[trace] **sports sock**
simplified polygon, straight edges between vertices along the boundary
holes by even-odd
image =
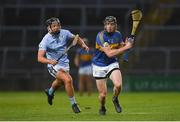
[[[48,92],[50,94],[48,95],[53,95],[53,94],[55,90],[51,87]]]
[[[118,99],[118,96],[115,96],[114,94],[113,99],[113,100]]]
[[[74,95],[73,97],[69,97],[71,104],[71,105],[76,104],[76,101]]]

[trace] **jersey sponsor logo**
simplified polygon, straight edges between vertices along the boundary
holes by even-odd
[[[115,49],[119,48],[119,43],[114,43],[116,44],[110,44],[110,47],[111,49]]]
[[[120,47],[120,44],[118,43],[112,43],[114,44],[110,44],[110,48],[112,49],[116,49]],[[99,46],[97,42],[96,44],[96,49],[100,49],[100,44]]]
[[[63,40],[64,38],[63,34],[62,36],[61,34],[59,37],[59,40]]]

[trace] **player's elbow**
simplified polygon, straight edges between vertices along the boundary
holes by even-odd
[[[112,58],[114,56],[113,53],[109,52],[106,52],[106,55],[110,58]]]
[[[41,63],[42,62],[42,58],[38,56],[37,58],[37,62]]]
[[[37,62],[41,62],[40,58],[38,56],[37,61]]]

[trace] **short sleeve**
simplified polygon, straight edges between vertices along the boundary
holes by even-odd
[[[47,43],[45,42],[47,42],[46,39],[47,38],[43,38],[39,45],[39,50],[47,50]]]
[[[118,31],[116,32],[118,36],[117,35],[119,43],[123,42],[122,34]]]
[[[67,37],[68,39],[72,39],[74,37],[74,33],[73,35],[68,29],[67,31]]]
[[[99,46],[103,46],[103,44],[101,42],[100,38],[101,34],[100,33],[102,32],[99,32],[96,37],[96,42]],[[103,37],[102,36],[102,38],[103,38]]]
[[[122,34],[120,32],[120,41],[119,39],[120,43],[123,42]]]

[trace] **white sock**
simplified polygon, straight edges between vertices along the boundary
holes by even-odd
[[[71,104],[71,105],[76,104],[76,101],[74,95],[73,97],[69,97]]]

